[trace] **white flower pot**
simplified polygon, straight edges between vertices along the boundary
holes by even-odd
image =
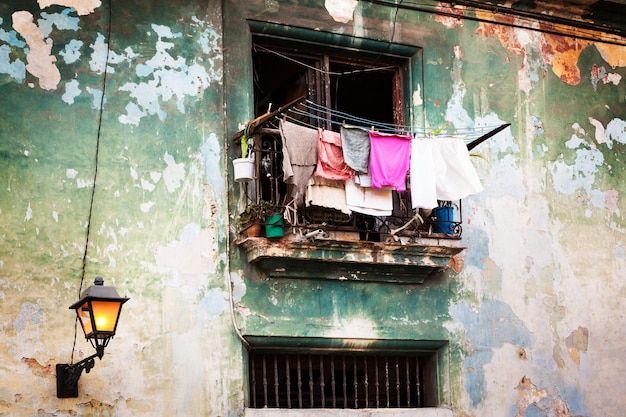
[[[240,182],[245,182],[250,181],[254,179],[254,173],[255,169],[254,158],[237,158],[232,161],[233,164],[235,181]]]

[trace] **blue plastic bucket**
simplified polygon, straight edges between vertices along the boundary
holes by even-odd
[[[437,233],[454,234],[454,230],[455,226],[454,221],[454,208],[451,206],[440,206],[433,210],[435,219],[433,223],[433,232]]]
[[[280,237],[284,236],[284,219],[282,213],[278,213],[266,217],[266,221],[265,230],[267,238],[276,237]]]

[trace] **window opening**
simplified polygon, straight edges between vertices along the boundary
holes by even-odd
[[[425,352],[380,353],[364,352],[290,352],[252,349],[249,353],[249,408],[341,408],[345,409],[380,408],[415,408],[437,406],[437,377],[436,352],[429,351]]]
[[[310,127],[338,131],[341,123],[352,123],[345,115],[365,120],[375,120],[378,125],[404,125],[403,104],[402,72],[408,64],[407,57],[387,56],[348,49],[337,49],[261,36],[253,36],[253,63],[255,118],[300,97],[305,97],[306,101],[286,112],[283,117]],[[357,231],[360,240],[383,241],[390,219],[396,225],[402,225],[404,217],[410,218],[408,193],[399,194],[393,191],[394,215],[384,219],[369,215],[354,212],[350,214],[331,208],[314,206],[298,207],[299,220],[314,227],[322,225],[336,229]],[[257,148],[260,152],[259,176],[257,184],[256,198],[281,205],[290,204],[289,189],[283,182],[282,167],[282,143],[278,131],[278,121],[258,134]]]
[[[413,132],[404,123],[404,103],[403,92],[405,85],[403,78],[409,73],[410,59],[405,56],[359,50],[354,47],[335,47],[318,43],[297,42],[278,36],[255,34],[252,39],[253,74],[255,117],[263,119],[263,123],[250,130],[256,162],[256,177],[253,186],[244,188],[248,202],[255,204],[267,202],[274,208],[284,212],[288,225],[298,226],[297,233],[304,235],[314,232],[316,238],[381,241],[409,243],[423,237],[430,237],[459,239],[461,235],[462,210],[460,201],[441,201],[435,210],[412,209],[409,174],[405,179],[406,191],[390,191],[391,199],[382,211],[385,215],[374,215],[375,210],[351,210],[344,207],[329,206],[293,198],[294,184],[285,184],[283,172],[283,143],[279,127],[281,119],[314,129],[338,132],[343,124],[356,124],[363,128],[373,127],[381,132]],[[271,112],[276,108],[282,109],[277,115]]]
[[[262,37],[254,37],[253,42],[255,117],[264,114],[270,107],[277,108],[302,95],[314,103],[333,110],[384,123],[403,124],[404,119],[401,106],[394,107],[394,103],[403,103],[401,70],[408,65],[406,58],[375,56],[364,59],[347,50],[320,49],[314,46],[273,41],[269,43]],[[344,122],[339,118],[320,112],[321,119],[315,120],[303,120],[312,125],[328,129],[338,130],[337,126],[326,123],[322,119],[332,118],[339,123]],[[360,55],[369,55],[361,51]]]
[[[353,67],[340,63],[332,63],[330,67],[331,72],[345,73],[345,75],[330,75],[331,89],[331,108],[340,111],[368,119],[386,123],[402,122],[400,120],[395,120],[393,104],[394,100],[394,77],[398,76],[395,72],[382,70],[375,72],[364,71],[358,72],[350,72]],[[336,117],[337,122],[343,122]]]

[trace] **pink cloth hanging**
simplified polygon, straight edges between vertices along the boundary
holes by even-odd
[[[411,139],[410,135],[387,134],[374,131],[370,131],[370,160],[369,167],[372,178],[372,188],[381,188],[387,186],[395,187],[397,192],[402,192],[406,191],[406,177],[409,169],[410,157]]]
[[[346,163],[344,157],[342,148],[341,135],[337,132],[329,131],[318,128],[318,163],[314,175],[331,180],[345,180],[354,176],[354,171]]]

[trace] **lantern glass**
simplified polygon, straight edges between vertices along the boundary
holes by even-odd
[[[90,300],[83,303],[76,311],[86,338],[99,337],[106,335],[114,335],[117,323],[121,309],[122,302],[115,301]]]
[[[117,301],[92,301],[91,303],[93,315],[93,322],[96,332],[106,332],[113,333],[115,332],[118,319],[121,308],[121,302]]]
[[[89,302],[86,302],[76,309],[77,315],[79,319],[86,338],[87,338],[92,334],[93,330],[91,315],[91,310],[89,307]]]

